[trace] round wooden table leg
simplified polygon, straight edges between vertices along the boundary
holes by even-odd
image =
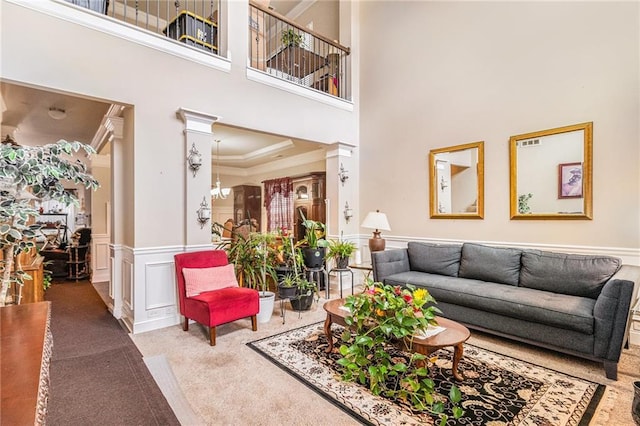
[[[328,313],[324,323],[324,331],[327,338],[328,343],[328,347],[325,351],[326,353],[330,353],[333,349],[333,340],[331,328],[332,322],[331,315],[329,314]]]
[[[463,355],[463,343],[454,346],[454,353],[452,369],[452,374],[456,380],[460,381],[464,380],[464,378],[458,371],[458,364]]]

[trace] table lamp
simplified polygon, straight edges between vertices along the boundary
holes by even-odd
[[[385,240],[380,237],[380,230],[390,231],[391,229],[389,223],[385,214],[377,210],[374,212],[369,212],[365,218],[361,225],[363,228],[374,229],[373,233],[373,237],[369,239],[369,248],[371,252],[377,251],[381,251],[385,249]]]

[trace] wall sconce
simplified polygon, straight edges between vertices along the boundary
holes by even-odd
[[[187,158],[189,168],[193,173],[194,178],[198,170],[202,164],[202,156],[196,148],[194,143],[192,143],[192,147],[189,151],[189,154]]]
[[[348,202],[345,202],[344,216],[346,223],[349,223],[349,221],[353,216],[353,209],[350,208]]]
[[[341,181],[343,187],[345,182],[349,177],[348,174],[348,171],[344,169],[343,165],[341,162],[340,169],[338,175],[340,181]]]
[[[211,210],[205,196],[204,198],[203,196],[203,201],[202,201],[198,210],[197,211],[197,219],[200,225],[201,230],[204,226],[209,220],[211,216]]]

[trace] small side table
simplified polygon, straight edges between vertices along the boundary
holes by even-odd
[[[329,271],[329,274],[336,272],[339,280],[340,298],[343,299],[342,278],[342,274],[345,273],[350,273],[351,275],[351,292],[352,296],[354,293],[354,275],[353,270],[349,267],[345,268],[334,268]]]
[[[330,295],[330,288],[329,277],[326,270],[324,266],[317,268],[309,268],[305,266],[305,274],[310,282],[315,282],[318,289],[320,289],[321,279],[321,273],[325,278],[325,286],[326,298],[329,299]]]
[[[371,263],[364,263],[362,264],[355,264],[349,265],[349,268],[364,271],[365,276],[365,280],[368,280],[373,270],[372,265]]]

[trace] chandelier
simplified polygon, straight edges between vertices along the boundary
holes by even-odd
[[[215,140],[216,144],[217,144],[216,149],[216,180],[214,188],[212,188],[211,193],[212,197],[216,199],[220,198],[221,199],[226,199],[231,192],[231,188],[222,188],[219,176],[220,164],[219,166],[220,157],[219,152],[219,148],[220,140]]]

